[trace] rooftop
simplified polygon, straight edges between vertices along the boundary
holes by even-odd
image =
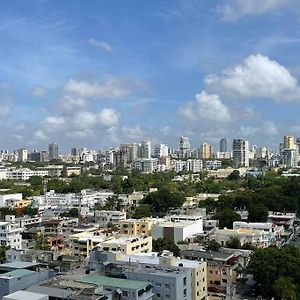
[[[0,276],[2,278],[21,278],[25,276],[30,275],[36,273],[33,271],[28,270],[24,269],[19,269],[15,270],[5,273]]]
[[[91,275],[85,276],[79,279],[78,281],[97,285],[100,286],[107,286],[114,287],[122,289],[133,289],[138,290],[144,288],[150,284],[147,282],[131,280],[124,279],[120,279],[102,276],[101,276],[97,274],[93,274]]]
[[[4,268],[19,269],[24,269],[33,267],[38,266],[41,264],[39,263],[33,262],[15,261],[16,262],[12,262],[0,264],[0,269]]]
[[[9,299],[14,299],[29,300],[33,300],[44,299],[46,295],[38,293],[20,290],[19,291],[12,293],[6,296]]]

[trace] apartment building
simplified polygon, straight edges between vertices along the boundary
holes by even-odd
[[[154,223],[158,221],[157,219],[153,218],[143,218],[141,219],[129,219],[119,222],[120,228],[119,230],[120,234],[140,235],[144,235],[151,236],[152,234],[152,227]]]
[[[13,249],[22,249],[22,238],[21,234],[22,230],[17,224],[13,224],[9,222],[0,222],[0,244],[3,246],[9,246]]]
[[[107,236],[98,231],[99,232],[88,232],[86,231],[81,233],[75,234],[69,236],[69,240],[70,248],[72,255],[79,256],[88,256],[94,247],[95,248],[104,251],[113,251],[120,252],[125,254],[144,253],[148,253],[152,251],[152,236],[141,236],[115,235]]]
[[[118,224],[126,220],[126,212],[117,211],[101,210],[96,210],[94,214],[95,218],[95,222],[100,226],[108,226],[106,225],[110,222],[116,224]]]

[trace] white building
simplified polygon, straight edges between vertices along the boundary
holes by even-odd
[[[141,142],[140,151],[140,158],[145,159],[150,159],[151,157],[151,142],[149,141],[143,141]]]
[[[134,161],[133,165],[133,169],[135,169],[142,172],[147,173],[151,173],[157,170],[158,164],[158,159],[150,158],[148,159],[139,159],[135,161]]]
[[[22,193],[17,193],[13,194],[8,194],[0,195],[0,207],[5,207],[7,206],[7,202],[10,202],[12,200],[16,201],[20,201],[24,198],[22,198]]]
[[[202,169],[203,165],[202,164],[202,160],[196,159],[189,159],[185,161],[177,160],[179,161],[175,161],[175,172],[188,171],[190,171],[194,173],[199,173]]]
[[[174,221],[172,222],[170,218],[170,220],[160,221],[152,225],[152,236],[154,240],[161,238],[170,238],[176,242],[185,240],[186,238],[194,235],[198,233],[203,233],[203,220],[201,216],[172,216]]]
[[[157,145],[156,145],[155,149],[154,154],[156,158],[167,157],[168,155],[168,146],[165,144],[159,144]]]
[[[33,176],[37,176],[44,177],[49,175],[49,174],[47,170],[31,170],[27,168],[23,168],[19,169],[15,169],[9,170],[6,172],[6,178],[11,180],[15,180],[24,181],[31,179],[29,178]]]
[[[95,222],[101,226],[105,226],[110,222],[117,224],[122,221],[125,221],[126,219],[126,212],[117,211],[113,211],[101,210],[102,211],[96,210],[95,213]]]
[[[17,151],[17,155],[18,161],[22,162],[26,162],[28,159],[28,151],[25,149],[18,149]]]
[[[3,246],[9,246],[13,249],[22,249],[22,237],[21,235],[22,229],[15,224],[12,224],[8,222],[0,222],[0,244]]]
[[[205,162],[205,168],[208,169],[220,169],[222,166],[222,161],[218,160],[209,160]]]
[[[233,142],[233,163],[234,167],[248,167],[249,165],[249,143],[247,140],[241,139],[234,139]]]

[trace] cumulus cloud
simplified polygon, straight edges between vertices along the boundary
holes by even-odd
[[[274,60],[272,60],[266,56],[258,54],[256,55],[251,55],[245,59],[242,63],[223,71],[220,75],[210,74],[205,78],[205,82],[210,90],[229,93],[231,96],[247,98],[269,98],[277,100],[300,100],[300,90],[297,81],[285,67]]]
[[[75,97],[67,95],[65,95],[59,100],[58,104],[58,108],[63,111],[69,113],[67,112],[71,112],[81,110],[86,106],[86,101],[83,99],[79,97]]]
[[[106,127],[112,127],[117,125],[118,123],[119,115],[117,111],[113,109],[109,108],[105,108],[98,114],[100,124]]]
[[[262,15],[260,14],[270,13],[278,11],[283,8],[288,6],[294,1],[290,0],[234,0],[230,0],[223,5],[219,5],[218,9],[221,14],[224,21],[234,22],[245,16]]]
[[[144,82],[139,80],[123,79],[111,78],[101,83],[96,82],[82,81],[71,79],[67,82],[64,88],[66,92],[75,94],[81,97],[96,97],[112,99],[117,99],[127,97],[137,90],[144,90],[148,89],[148,85]]]
[[[37,130],[34,135],[34,138],[40,141],[43,141],[48,140],[48,136],[41,130]]]
[[[90,45],[95,46],[99,48],[108,52],[111,52],[112,51],[112,47],[111,46],[108,42],[104,41],[96,41],[98,40],[91,38],[93,39],[89,39],[88,42]]]
[[[217,94],[209,94],[203,91],[195,96],[195,101],[189,102],[185,105],[179,109],[179,113],[184,117],[193,121],[200,120],[205,120],[214,122],[219,123],[225,123],[230,122],[231,118],[229,110],[226,105],[223,104],[220,98]]]
[[[0,107],[0,117],[7,117],[11,112],[11,105],[7,103],[2,103]]]
[[[43,97],[47,94],[47,89],[43,86],[39,85],[37,85],[33,87],[32,91],[32,95],[36,97],[42,98]]]

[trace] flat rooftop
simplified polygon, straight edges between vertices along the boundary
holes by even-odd
[[[20,290],[16,292],[15,292],[3,297],[3,299],[11,299],[30,300],[34,300],[45,299],[45,294]]]
[[[86,276],[82,277],[78,280],[76,281],[83,282],[93,284],[100,286],[108,286],[122,289],[133,289],[138,290],[144,288],[150,284],[147,282],[131,280],[114,278],[102,276],[95,274]]]
[[[6,268],[5,269],[9,268],[14,269],[24,269],[33,267],[41,265],[40,263],[32,262],[17,261],[13,262],[0,264],[0,269]]]
[[[1,274],[0,278],[21,278],[28,275],[35,274],[36,272],[24,269],[17,269],[3,274]]]

